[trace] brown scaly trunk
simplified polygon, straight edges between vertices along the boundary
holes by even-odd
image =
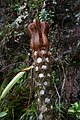
[[[44,22],[40,22],[36,20],[28,26],[29,32],[30,30],[31,37],[30,46],[32,50],[33,59],[34,59],[35,76],[34,80],[35,86],[35,97],[37,108],[37,120],[51,120],[55,119],[53,117],[54,114],[53,113],[53,91],[54,93],[51,79],[51,70],[50,66],[51,62],[51,56],[49,50],[49,46],[48,37],[49,27],[48,23]]]

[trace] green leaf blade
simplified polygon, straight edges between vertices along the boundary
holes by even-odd
[[[0,118],[1,118],[7,115],[7,113],[5,112],[1,112],[0,114]]]
[[[18,81],[26,72],[19,72],[11,81],[6,87],[2,93],[0,97],[0,100],[4,98],[6,95],[11,89]]]

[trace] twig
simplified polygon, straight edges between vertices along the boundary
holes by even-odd
[[[63,75],[64,77],[61,89],[61,96],[62,96],[65,84],[66,78],[66,76],[63,64],[62,63],[62,59],[61,61],[60,56],[58,56],[58,59],[61,65],[63,71]]]
[[[53,82],[54,84],[55,89],[58,97],[59,103],[59,118],[60,116],[60,107],[61,101],[61,97],[58,90],[56,85],[55,82]]]

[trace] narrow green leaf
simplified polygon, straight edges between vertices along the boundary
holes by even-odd
[[[78,113],[80,113],[80,110],[77,110]]]
[[[26,72],[19,72],[11,81],[6,87],[2,93],[0,97],[0,100],[4,98],[6,95],[11,89],[18,81]]]
[[[1,118],[7,115],[7,113],[5,112],[1,112],[0,114],[0,118]]]
[[[77,112],[73,109],[69,109],[68,112],[70,113],[74,113]]]

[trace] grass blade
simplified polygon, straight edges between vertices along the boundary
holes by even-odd
[[[0,97],[0,100],[4,98],[6,95],[11,89],[18,81],[26,72],[19,72],[11,81],[6,87],[2,93]]]

